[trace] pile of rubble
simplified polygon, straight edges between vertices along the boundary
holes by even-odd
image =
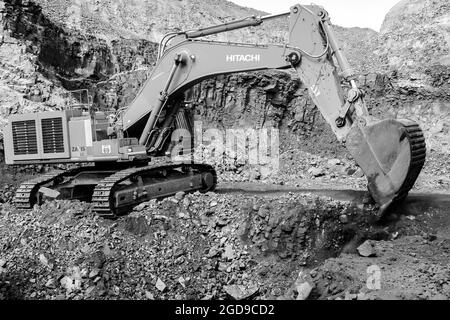
[[[336,255],[347,239],[343,229],[361,223],[360,216],[370,217],[373,213],[370,207],[357,207],[349,203],[311,196],[288,194],[281,196],[266,197],[240,196],[213,194],[179,194],[160,202],[152,201],[139,205],[130,215],[115,221],[100,219],[92,214],[89,204],[64,201],[50,202],[26,212],[19,211],[9,204],[0,205],[0,243],[2,267],[0,277],[2,298],[50,299],[121,298],[144,299],[204,299],[257,297],[261,299],[283,296],[287,287],[296,279],[299,265],[314,265],[326,257]]]
[[[403,218],[398,225],[375,224],[375,211],[372,206],[333,200],[329,198],[288,193],[271,195],[189,194],[180,193],[162,201],[153,200],[137,206],[131,214],[114,221],[98,218],[92,212],[89,204],[65,201],[52,201],[28,211],[19,211],[9,204],[0,204],[0,298],[43,299],[289,299],[316,299],[443,298],[450,296],[449,269],[445,263],[450,243],[437,233],[420,233],[428,224],[412,216]],[[367,268],[372,265],[378,266],[383,276],[383,290],[367,287]],[[400,291],[400,282],[405,289]]]

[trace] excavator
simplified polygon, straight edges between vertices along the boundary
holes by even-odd
[[[339,141],[344,144],[367,178],[369,193],[382,212],[403,201],[414,184],[424,164],[426,153],[425,138],[418,124],[408,119],[376,119],[369,113],[364,101],[364,93],[357,85],[356,77],[338,41],[327,11],[321,6],[296,4],[286,13],[262,16],[254,16],[200,29],[167,33],[159,44],[158,59],[149,77],[129,106],[116,111],[112,119],[103,111],[86,111],[78,108],[10,116],[4,134],[6,164],[15,165],[42,164],[81,164],[72,169],[51,171],[21,184],[14,195],[14,202],[18,208],[30,208],[43,202],[43,190],[56,192],[60,199],[79,199],[92,202],[94,210],[101,217],[114,218],[124,214],[136,205],[150,199],[166,197],[180,192],[213,191],[217,183],[217,176],[213,165],[191,161],[173,161],[169,156],[179,138],[173,135],[177,129],[192,133],[193,125],[182,102],[186,90],[203,80],[216,75],[272,69],[295,70],[315,104]],[[204,37],[241,28],[256,27],[268,20],[285,17],[289,22],[288,43],[267,45],[214,41]]]

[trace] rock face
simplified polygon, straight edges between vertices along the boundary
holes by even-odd
[[[176,30],[180,31],[218,24],[237,18],[243,18],[253,15],[264,15],[264,12],[242,7],[228,1],[214,0],[137,0],[133,1],[119,0],[112,1],[106,0],[77,0],[73,1],[55,0],[40,0],[44,14],[51,17],[54,22],[70,30],[75,30],[84,33],[107,39],[122,37],[148,40],[154,42],[159,42],[164,34]],[[211,38],[228,41],[245,41],[256,39],[260,41],[274,40],[278,42],[286,36],[277,24],[271,22],[259,29],[243,29],[216,36]]]
[[[379,40],[379,33],[369,28],[360,28],[356,27],[350,28],[346,28],[338,26],[334,26],[338,40],[346,55],[348,60],[352,67],[357,73],[362,74],[381,72],[380,68],[382,65],[382,58],[376,53],[380,45]],[[330,21],[333,21],[332,16]]]
[[[409,72],[416,71],[423,71],[434,64],[450,67],[450,3],[446,0],[403,0],[393,7],[386,16],[381,29],[381,40],[383,45],[380,49],[380,55],[383,56],[390,68],[398,69]]]
[[[42,75],[39,71],[36,61],[36,56],[28,52],[26,45],[20,43],[13,38],[6,43],[0,45],[0,132],[6,124],[6,118],[12,114],[24,112],[34,112],[57,108],[62,108],[70,103],[70,101],[65,90]],[[0,141],[2,141],[2,135],[0,134]]]
[[[140,68],[143,65],[147,66],[154,62],[155,58],[156,44],[142,39],[127,40],[122,38],[111,38],[107,40],[99,36],[85,33],[80,30],[65,29],[63,25],[57,23],[57,19],[45,13],[44,8],[48,8],[31,1],[7,0],[5,4],[6,11],[4,19],[7,25],[7,31],[15,38],[26,42],[28,51],[35,55],[44,72],[48,77],[58,81],[67,89],[89,88],[92,84],[109,78],[114,74]]]
[[[112,1],[104,0],[79,0],[73,1],[51,0],[41,0],[39,3],[45,16],[50,17],[53,23],[60,26],[71,33],[76,32],[108,40],[120,38],[133,39],[144,39],[148,41],[158,43],[167,32],[187,30],[219,24],[229,21],[255,15],[264,15],[268,13],[249,8],[245,8],[228,1],[214,0],[137,0],[132,2],[123,0]],[[361,28],[345,28],[337,27],[338,37],[344,45],[345,50],[350,52],[349,59],[358,71],[363,71],[374,66],[373,61],[376,57],[372,54],[373,48],[371,48],[377,35],[374,30]],[[240,29],[207,37],[214,40],[265,44],[266,43],[282,43],[287,40],[288,20],[284,19],[268,20],[258,27]],[[358,67],[363,65],[364,69]],[[285,10],[289,10],[288,5]]]

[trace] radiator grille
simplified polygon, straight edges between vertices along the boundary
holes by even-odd
[[[64,146],[63,124],[61,116],[57,118],[49,118],[41,120],[42,129],[43,145],[43,150],[44,154],[55,153],[65,153]]]
[[[24,155],[37,154],[38,152],[37,141],[36,124],[35,120],[27,120],[25,121],[16,121],[12,122],[13,147],[15,155]]]

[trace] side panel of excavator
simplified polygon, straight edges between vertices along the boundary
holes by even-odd
[[[107,135],[108,120],[105,114],[98,111],[93,118],[87,113],[75,110],[51,111],[10,116],[8,123],[4,130],[5,140],[5,163],[10,164],[62,163],[77,162],[113,162],[121,160],[128,160],[133,153],[145,153],[145,148],[139,145],[136,138],[109,139]]]

